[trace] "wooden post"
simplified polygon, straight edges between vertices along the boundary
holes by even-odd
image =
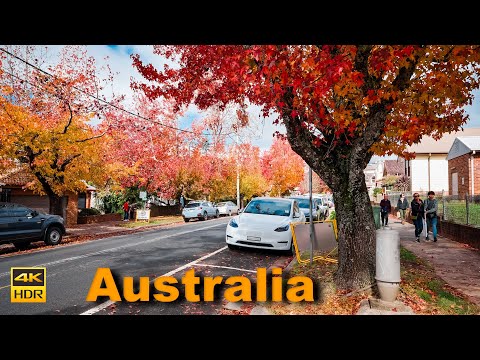
[[[466,209],[466,225],[469,225],[469,205],[468,196],[468,192],[465,193]]]

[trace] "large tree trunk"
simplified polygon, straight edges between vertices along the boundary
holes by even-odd
[[[375,246],[376,232],[372,209],[361,165],[341,169],[337,168],[331,170],[337,173],[339,181],[331,185],[333,192],[338,229],[339,259],[336,281],[337,287],[343,289],[351,289],[360,288],[370,284],[374,281],[375,265]]]

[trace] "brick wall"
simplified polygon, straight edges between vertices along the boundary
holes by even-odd
[[[89,216],[79,216],[77,222],[79,224],[87,224],[103,222],[110,221],[118,221],[122,220],[122,214],[116,213],[112,213],[114,214],[95,215]]]
[[[474,187],[475,195],[479,195],[480,193],[480,154],[478,153],[474,155]]]
[[[449,238],[458,242],[467,244],[477,249],[480,249],[480,228],[475,227],[471,226],[458,224],[446,221],[439,221],[437,226],[438,234]]]
[[[73,193],[68,193],[67,196],[68,196],[68,200],[66,210],[66,214],[65,219],[66,227],[75,225],[77,224],[78,212],[78,195]]]
[[[458,195],[463,198],[467,192],[471,193],[469,185],[470,181],[469,164],[470,154],[466,154],[459,157],[452,159],[448,161],[449,190],[450,194],[453,194],[452,181],[452,174],[456,172],[458,173]],[[462,178],[464,178],[464,184],[462,184]]]

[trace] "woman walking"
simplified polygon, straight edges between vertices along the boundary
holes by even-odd
[[[403,194],[401,194],[398,200],[397,205],[397,209],[399,210],[401,219],[401,224],[404,225],[405,221],[406,211],[408,207],[408,202],[406,198]]]
[[[425,211],[424,204],[420,197],[418,193],[414,193],[414,198],[411,203],[411,212],[412,216],[411,216],[415,226],[415,232],[416,242],[420,242],[420,234],[422,233],[423,229],[423,220],[425,215]]]

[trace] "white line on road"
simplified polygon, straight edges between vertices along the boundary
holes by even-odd
[[[239,268],[226,266],[222,266],[207,264],[196,264],[196,266],[213,267],[218,268],[229,269],[236,270],[253,273],[256,273],[256,271]]]
[[[161,277],[171,276],[172,275],[189,267],[198,263],[199,262],[204,260],[228,248],[227,246],[224,247],[219,249],[213,252],[193,261],[177,268],[160,276]],[[81,315],[91,315],[99,311],[104,309],[109,306],[115,303],[115,302],[109,300],[99,305],[80,314]],[[151,283],[155,281],[158,277],[150,281]]]
[[[85,258],[96,255],[104,254],[131,247],[147,244],[168,238],[189,233],[195,232],[219,226],[224,225],[223,223],[221,224],[217,224],[177,233],[163,236],[156,238],[138,242],[131,243],[124,245],[95,252],[93,252],[81,255],[75,256],[46,263],[32,266],[30,267],[45,267],[64,263]],[[8,272],[0,273],[0,278],[11,275],[9,270]]]

